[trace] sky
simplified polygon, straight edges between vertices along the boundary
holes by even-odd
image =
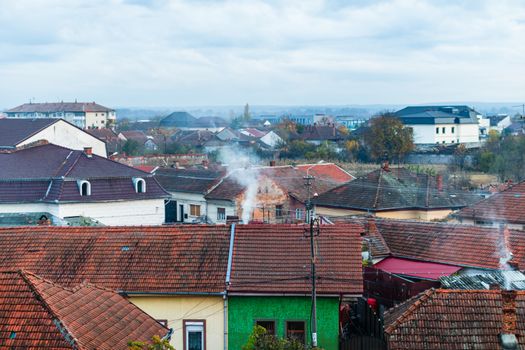
[[[152,106],[277,105],[399,104],[461,101],[504,102],[525,100],[525,1],[397,0],[388,1],[296,0],[276,1],[146,0],[0,0],[0,107],[9,108],[29,101],[42,102],[83,100],[94,101],[113,107],[132,106]]]

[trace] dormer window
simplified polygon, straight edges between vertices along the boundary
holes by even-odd
[[[133,178],[133,182],[136,193],[145,193],[146,191],[146,183],[144,179],[142,178]]]
[[[79,190],[81,196],[90,196],[91,194],[91,185],[89,181],[83,180],[78,180],[77,183]]]

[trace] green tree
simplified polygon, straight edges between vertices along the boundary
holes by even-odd
[[[306,350],[307,348],[302,343],[297,340],[293,339],[282,339],[272,335],[268,334],[266,328],[259,326],[255,326],[253,330],[248,339],[247,343],[243,345],[242,350]],[[317,348],[312,348],[312,350],[321,350],[323,349]]]
[[[131,156],[135,156],[143,154],[144,150],[144,148],[138,141],[129,139],[125,142],[122,148],[122,150],[126,155]]]
[[[365,133],[365,143],[369,151],[372,158],[376,160],[381,160],[385,158],[388,160],[393,160],[397,159],[398,163],[402,157],[414,149],[413,136],[413,130],[404,126],[400,120],[391,113],[386,113],[372,119],[370,126]]]
[[[131,350],[175,350],[175,348],[168,343],[170,342],[166,339],[162,339],[158,336],[153,336],[152,338],[152,342],[150,343],[147,342],[133,341],[128,342],[128,349]]]

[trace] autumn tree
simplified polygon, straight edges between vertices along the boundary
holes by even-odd
[[[369,127],[364,136],[366,146],[368,149],[372,158],[378,160],[386,159],[387,160],[396,160],[399,162],[401,158],[414,149],[413,134],[412,129],[404,126],[402,122],[391,113],[386,113],[372,119]]]

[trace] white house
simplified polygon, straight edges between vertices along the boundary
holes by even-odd
[[[0,120],[0,149],[12,149],[17,148],[31,144],[37,141],[45,140],[50,143],[75,150],[82,150],[87,147],[92,149],[93,154],[103,157],[107,157],[106,143],[94,136],[72,124],[62,119],[51,118],[31,119],[18,119],[6,118]]]
[[[221,171],[206,169],[189,169],[167,168],[157,168],[154,173],[156,179],[171,196],[165,203],[165,223],[200,223],[215,222],[222,217],[220,213],[214,212],[211,217],[208,211],[208,206],[205,195],[220,182],[225,173]],[[221,220],[218,222],[225,221],[226,216]]]
[[[419,146],[463,144],[468,147],[479,147],[480,135],[478,120],[479,113],[467,106],[409,106],[394,113],[406,126],[413,128],[414,139],[414,143]]]
[[[164,223],[164,200],[169,196],[151,174],[93,154],[89,147],[84,151],[73,150],[51,144],[43,143],[30,147],[0,152],[0,213],[46,212],[61,218],[88,217],[105,225],[160,225]]]
[[[490,121],[490,130],[494,130],[500,133],[502,133],[504,129],[508,128],[512,123],[512,121],[509,115],[505,114],[497,114],[499,115],[487,116]]]

